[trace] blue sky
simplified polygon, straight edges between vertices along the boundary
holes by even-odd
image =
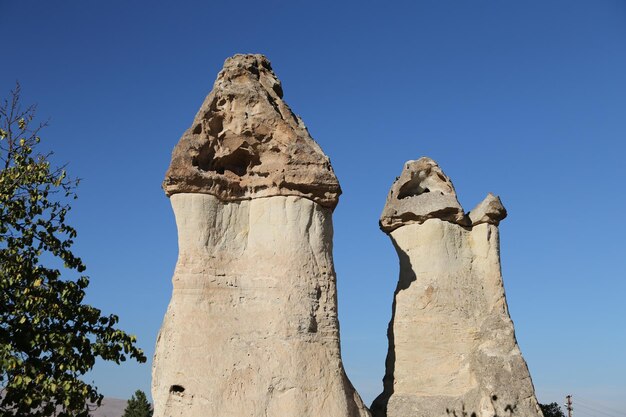
[[[376,224],[388,190],[405,161],[426,155],[436,159],[455,184],[460,201],[468,211],[490,191],[500,195],[510,215],[501,225],[503,274],[510,311],[516,326],[517,338],[530,369],[540,402],[563,402],[566,394],[589,401],[575,415],[621,417],[626,406],[626,226],[624,220],[626,165],[626,1],[522,1],[306,2],[270,0],[259,2],[64,1],[60,2],[0,0],[0,35],[3,42],[0,69],[0,92],[5,97],[17,79],[22,83],[24,103],[38,102],[40,116],[51,120],[43,139],[59,163],[68,162],[70,174],[83,178],[71,219],[79,232],[75,251],[85,259],[92,281],[87,300],[107,312],[120,314],[122,328],[138,335],[140,344],[150,356],[171,293],[171,278],[177,255],[175,222],[168,201],[160,187],[174,145],[190,123],[227,56],[246,52],[266,53],[283,84],[286,100],[330,157],[344,191],[335,214],[335,248],[343,358],[351,380],[368,403],[380,392],[387,344],[386,333],[398,271],[397,258],[391,244]],[[127,364],[121,367],[99,364],[90,376],[107,396],[126,398],[137,388],[149,391],[150,365]]]

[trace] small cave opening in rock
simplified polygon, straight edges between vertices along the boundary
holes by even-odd
[[[215,156],[216,153],[214,148],[210,146],[206,146],[205,148],[201,149],[198,156],[192,161],[193,165],[206,172],[215,172],[222,175],[227,171],[241,177],[247,174],[251,168],[261,163],[259,155],[247,147],[241,147],[228,154],[218,157]]]
[[[398,195],[398,199],[402,199],[423,194],[430,192],[429,188],[422,188],[418,185],[414,185],[409,182],[400,188],[400,191]]]
[[[185,388],[183,386],[179,385],[172,385],[169,390],[170,393],[177,393],[179,394],[184,392],[185,390]]]
[[[220,158],[213,159],[213,170],[223,175],[225,171],[229,171],[240,177],[246,175],[249,169],[260,164],[259,156],[253,153],[249,149],[243,148],[238,148],[233,152]]]
[[[424,176],[419,173],[414,173],[410,179],[406,180],[400,187],[398,191],[397,199],[404,199],[410,197],[418,196],[422,194],[429,193],[431,192],[430,188],[426,185],[433,185],[429,178],[424,178]],[[437,186],[436,188],[432,191],[437,191]]]
[[[214,114],[208,121],[208,125],[210,134],[214,136],[218,136],[219,134],[223,129],[224,116],[220,114]]]

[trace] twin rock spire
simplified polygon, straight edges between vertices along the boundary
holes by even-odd
[[[407,162],[391,189],[380,220],[381,229],[390,236],[399,256],[401,268],[388,334],[389,344],[383,392],[368,410],[348,379],[341,362],[335,274],[332,256],[332,212],[342,191],[328,159],[283,99],[282,86],[263,55],[237,55],[228,59],[192,124],[175,147],[163,186],[172,203],[178,229],[179,255],[173,279],[173,294],[156,344],[152,389],[156,417],[382,417],[505,416],[541,417],[528,370],[517,345],[507,308],[500,270],[498,224],[507,214],[498,197],[490,195],[467,215],[461,207],[451,181],[433,160],[426,158]]]

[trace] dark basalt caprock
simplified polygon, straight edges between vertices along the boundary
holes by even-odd
[[[178,193],[199,193],[212,194],[225,202],[280,195],[305,197],[331,209],[336,206],[341,190],[328,158],[312,138],[301,119],[295,115],[283,100],[282,86],[272,69],[270,62],[264,55],[236,55],[227,59],[214,84],[213,89],[204,101],[191,126],[183,135],[173,151],[171,163],[162,186],[168,196]]]
[[[388,330],[389,347],[382,393],[372,404],[372,414],[376,417],[405,417],[466,416],[483,417],[502,416],[541,417],[529,372],[516,341],[513,324],[509,316],[501,273],[498,224],[507,214],[499,198],[490,193],[471,213],[465,214],[457,199],[453,184],[432,159],[422,158],[406,163],[402,173],[393,184],[380,220],[381,229],[389,235],[398,254],[400,265],[400,274],[394,297],[391,321]]]
[[[487,197],[472,210],[468,215],[473,226],[483,223],[490,223],[496,225],[507,216],[507,212],[498,196],[493,195],[492,193],[488,193]]]
[[[469,225],[469,220],[465,215],[463,209],[457,199],[455,190],[451,181],[443,172],[435,161],[425,156],[419,159],[406,162],[402,173],[394,182],[388,195],[384,209],[380,219],[380,226],[382,230],[388,233],[403,225],[414,223],[422,223],[428,219],[436,218],[464,225]]]

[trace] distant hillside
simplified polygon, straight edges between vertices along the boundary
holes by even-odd
[[[127,400],[124,400],[112,398],[104,398],[101,406],[90,414],[94,417],[121,417],[123,413],[126,406]]]

